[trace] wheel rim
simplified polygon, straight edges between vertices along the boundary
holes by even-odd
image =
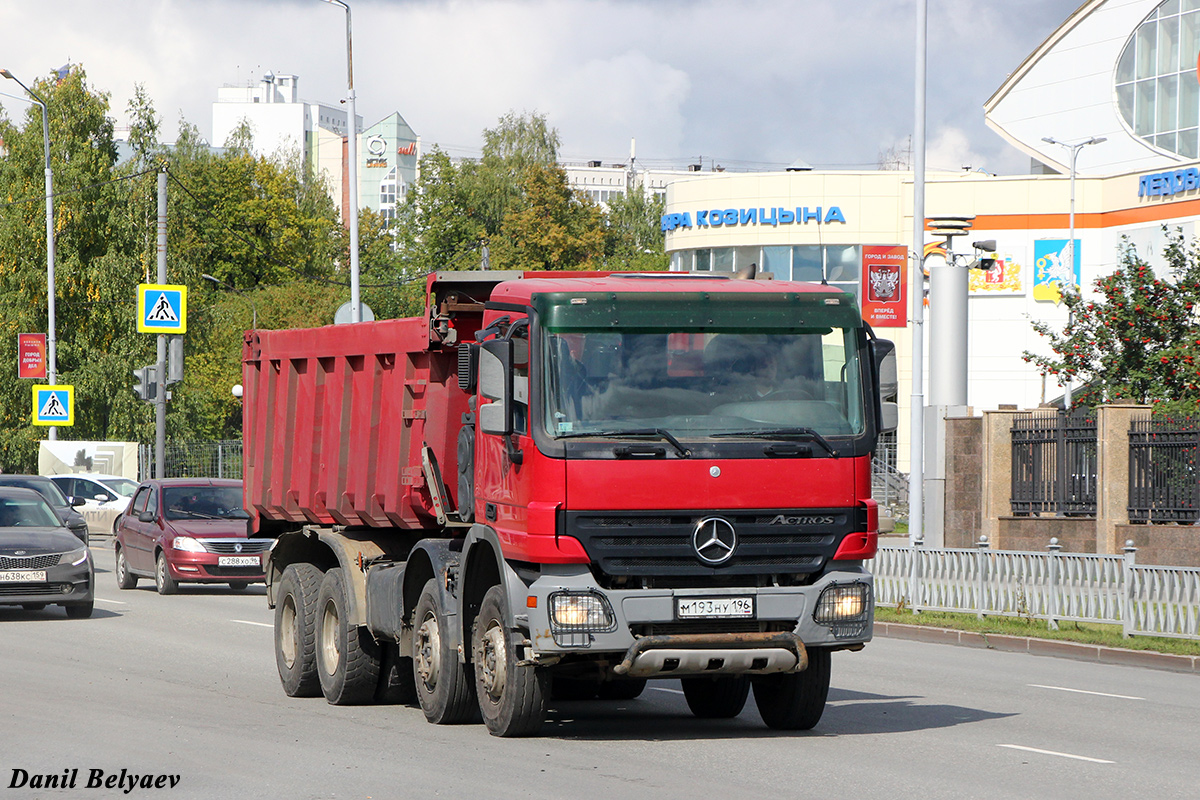
[[[160,555],[156,563],[156,581],[157,587],[161,589],[166,585],[167,569],[165,558]]]
[[[440,634],[435,615],[429,612],[424,619],[417,632],[417,644],[415,656],[416,670],[426,687],[431,690],[436,687],[440,673],[441,659]]]
[[[296,623],[297,616],[294,598],[289,594],[284,598],[280,616],[280,650],[286,666],[289,670],[294,666],[297,653],[296,632],[297,628]]]
[[[125,560],[123,552],[118,550],[116,567],[117,577],[119,582],[124,582],[126,570]]]
[[[501,697],[507,678],[507,650],[504,632],[498,622],[492,620],[481,638],[480,666],[482,687],[490,698],[497,701]]]
[[[322,626],[321,645],[322,663],[327,674],[331,676],[335,674],[340,662],[340,652],[338,648],[337,635],[340,626],[338,612],[335,604],[332,600],[325,604],[322,615]]]

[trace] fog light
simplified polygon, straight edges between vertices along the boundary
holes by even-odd
[[[588,646],[594,633],[611,631],[615,629],[615,616],[606,598],[602,595],[590,592],[584,593],[574,593],[560,592],[549,597],[551,630],[555,640],[560,646]]]
[[[867,625],[870,602],[869,586],[861,582],[851,584],[836,584],[829,586],[820,594],[813,616],[815,623],[830,627],[835,637],[846,638],[860,635]]]

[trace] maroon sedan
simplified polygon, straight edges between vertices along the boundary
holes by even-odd
[[[226,583],[235,590],[243,589],[251,583],[264,581],[263,554],[270,548],[273,539],[247,537],[247,513],[242,507],[242,481],[200,478],[177,478],[146,481],[138,487],[127,510],[117,519],[115,551],[117,584],[122,589],[135,588],[140,577],[153,577],[159,594],[173,594],[181,582]]]

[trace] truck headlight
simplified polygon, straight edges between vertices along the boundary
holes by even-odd
[[[590,645],[593,633],[613,631],[616,626],[615,616],[607,599],[602,595],[592,592],[559,592],[549,595],[549,609],[551,631],[557,644],[561,646],[584,647]]]
[[[847,638],[860,635],[866,626],[870,609],[870,590],[867,584],[857,582],[850,584],[834,584],[827,587],[822,591],[813,614],[814,621],[818,624],[830,627],[836,638]]]

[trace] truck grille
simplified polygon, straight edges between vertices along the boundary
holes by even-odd
[[[564,512],[563,531],[581,542],[599,573],[608,577],[726,579],[754,583],[753,576],[788,575],[808,575],[819,572],[835,552],[844,535],[865,528],[865,516],[857,509],[828,509],[728,511],[625,512]],[[693,534],[699,520],[717,516],[731,523],[738,540],[732,556],[722,564],[711,565],[700,558],[693,545]],[[670,581],[674,585],[687,585],[687,581]]]

